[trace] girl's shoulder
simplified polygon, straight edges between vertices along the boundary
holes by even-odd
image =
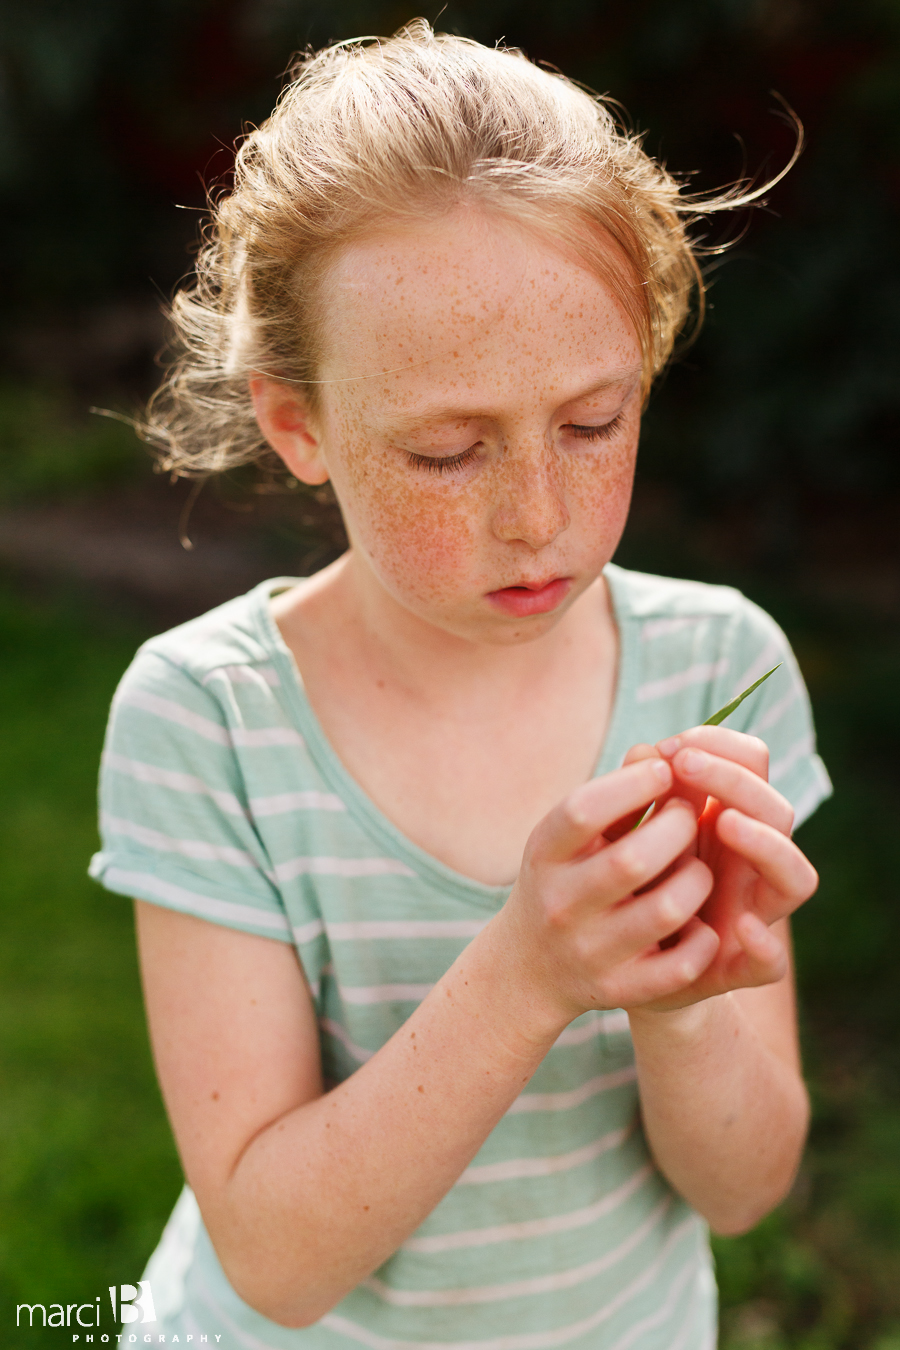
[[[623,647],[639,645],[641,668],[646,678],[672,676],[678,683],[680,661],[693,659],[692,674],[698,678],[707,663],[711,680],[738,681],[750,669],[762,664],[759,674],[780,662],[785,664],[799,681],[799,672],[787,637],[776,621],[763,609],[733,586],[678,579],[633,571],[609,564],[604,571]],[[718,697],[718,691],[710,687],[709,698]],[[753,680],[747,679],[741,689]]]
[[[728,720],[729,727],[764,739],[770,752],[770,779],[794,806],[797,823],[804,819],[831,793],[831,783],[816,750],[812,712],[802,673],[786,634],[768,613],[733,587],[682,580],[631,571],[611,564],[605,570],[620,638],[620,686],[615,719],[608,747],[609,765],[636,741],[653,742],[699,724],[774,667],[779,668]]]
[[[246,671],[245,680],[255,669],[265,683],[274,683],[274,666],[284,659],[286,649],[269,612],[269,601],[273,595],[297,584],[297,578],[284,577],[265,580],[249,591],[226,602],[199,616],[148,639],[139,648],[125,678],[166,678],[166,672],[173,683],[191,682],[206,687],[219,671],[241,683],[240,671]]]
[[[610,563],[603,571],[612,596],[617,618],[643,622],[658,619],[686,617],[730,619],[738,617],[771,625],[775,622],[758,606],[733,586],[700,582],[635,571]]]

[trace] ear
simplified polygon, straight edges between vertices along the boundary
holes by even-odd
[[[287,383],[261,375],[255,375],[248,381],[257,422],[264,437],[297,479],[312,486],[328,481],[329,472],[322,455],[319,435],[311,417],[307,402],[302,393]]]

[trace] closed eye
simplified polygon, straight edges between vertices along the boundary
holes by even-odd
[[[429,473],[441,475],[463,467],[473,461],[478,455],[478,445],[475,445],[455,455],[446,457],[435,457],[423,455],[412,452],[407,452],[407,458],[410,465],[424,470]]]
[[[624,420],[624,413],[620,413],[607,424],[588,426],[573,424],[566,424],[563,429],[569,431],[575,438],[591,440],[609,439],[619,430]]]

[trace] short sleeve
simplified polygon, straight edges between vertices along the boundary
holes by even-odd
[[[758,737],[767,743],[770,755],[769,780],[794,807],[796,830],[833,791],[828,773],[816,750],[816,739],[809,697],[796,658],[784,633],[771,617],[756,605],[742,597],[743,602],[735,618],[731,636],[729,675],[733,685],[727,697],[734,697],[775,666],[780,668],[729,717],[727,725]]]
[[[230,927],[289,942],[291,930],[269,858],[250,816],[240,769],[224,709],[213,694],[179,666],[156,652],[143,650],[123,677],[113,701],[104,747],[99,788],[101,849],[92,859],[89,874],[110,891],[146,900]]]

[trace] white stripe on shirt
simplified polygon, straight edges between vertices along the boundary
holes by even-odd
[[[783,661],[784,653],[783,644],[773,639],[762,650],[734,684],[732,697],[736,697],[757,680],[770,670],[780,656]]]
[[[289,813],[295,811],[319,810],[332,811],[345,811],[346,807],[341,798],[333,793],[316,790],[304,790],[250,798],[249,807],[253,815],[260,818]]]
[[[769,781],[773,783],[788,773],[801,758],[814,753],[815,747],[814,735],[810,731],[796,741],[781,758],[770,765]]]
[[[120,886],[147,893],[161,900],[170,902],[174,907],[234,925],[246,924],[288,934],[290,930],[287,919],[284,915],[242,904],[207,896],[170,883],[150,874],[112,867],[104,871],[104,880],[114,887]]]
[[[339,1314],[331,1313],[321,1319],[320,1325],[325,1325],[376,1350],[550,1350],[582,1337],[612,1317],[622,1306],[644,1290],[657,1276],[670,1250],[691,1221],[687,1220],[673,1231],[655,1261],[606,1305],[589,1316],[565,1327],[462,1342],[401,1340],[382,1336]],[[679,1270],[673,1280],[665,1300],[658,1310],[637,1322],[610,1350],[629,1350],[638,1337],[662,1324],[672,1313],[695,1268],[693,1258]]]
[[[584,1165],[623,1143],[637,1128],[636,1118],[628,1126],[607,1133],[591,1143],[567,1153],[542,1157],[513,1158],[506,1161],[488,1164],[472,1165],[463,1172],[455,1185],[476,1185],[552,1175]]]
[[[231,743],[236,747],[249,748],[262,748],[286,746],[301,748],[306,744],[303,738],[294,728],[282,726],[254,728],[233,727],[230,732]]]
[[[269,665],[225,665],[213,668],[202,678],[201,685],[206,686],[208,682],[218,676],[223,676],[233,684],[258,685],[262,683],[272,688],[280,686],[280,679],[274,668]]]
[[[630,1025],[627,1012],[623,1010],[611,1010],[595,1014],[593,1019],[579,1025],[572,1024],[561,1033],[554,1044],[558,1046],[569,1046],[581,1044],[599,1035],[619,1034],[630,1032]]]
[[[566,1110],[579,1106],[592,1097],[606,1091],[636,1080],[636,1070],[634,1065],[594,1077],[577,1088],[562,1092],[552,1093],[525,1093],[516,1098],[508,1110],[507,1114],[518,1114],[536,1111],[547,1111]]]
[[[637,1169],[627,1181],[597,1201],[580,1209],[561,1214],[486,1227],[477,1229],[411,1238],[402,1244],[402,1250],[433,1253],[489,1245],[504,1242],[539,1238],[588,1226],[610,1213],[627,1200],[656,1170],[652,1163],[648,1162]]]
[[[171,852],[199,860],[223,862],[229,865],[241,867],[258,867],[258,862],[245,850],[223,845],[214,845],[202,840],[180,839],[137,823],[102,812],[100,816],[101,826],[130,838],[150,848],[166,852]]]
[[[799,687],[795,683],[787,694],[770,707],[760,719],[754,723],[751,729],[751,734],[759,735],[776,724],[799,696]]]
[[[711,681],[725,674],[730,666],[729,658],[724,657],[714,662],[701,662],[674,674],[645,682],[636,689],[635,701],[639,703],[652,701],[676,693],[693,684]]]
[[[184,727],[215,743],[226,746],[231,745],[231,739],[226,728],[208,718],[189,710],[173,700],[167,699],[139,689],[129,689],[114,700],[115,706],[128,705],[136,707],[162,719]]]
[[[359,1046],[352,1041],[344,1027],[339,1023],[329,1018],[322,1018],[320,1024],[321,1028],[336,1039],[358,1063],[365,1063],[371,1058],[375,1052]]]
[[[342,1002],[354,1005],[368,1005],[382,1003],[405,1002],[419,1002],[426,997],[435,985],[429,984],[404,984],[399,983],[374,986],[349,986],[341,985],[337,988]]]
[[[177,771],[165,769],[105,750],[101,761],[104,767],[150,785],[166,787],[172,790],[197,795],[206,795],[222,810],[231,815],[246,816],[245,810],[237,797],[231,792],[212,788],[198,777]]]
[[[417,875],[409,867],[397,860],[389,857],[347,858],[324,856],[300,856],[275,866],[274,875],[278,882],[287,882],[301,875],[332,875],[344,877],[365,877],[379,875],[390,875],[413,876]]]
[[[668,636],[685,629],[696,627],[710,616],[696,615],[650,620],[642,626],[641,635],[641,641],[651,641],[661,637]]]
[[[327,923],[327,931],[330,939],[337,941],[350,940],[366,940],[440,938],[472,938],[479,934],[490,920],[486,918],[474,920],[377,920]]]
[[[552,1293],[577,1286],[609,1269],[635,1249],[658,1224],[671,1206],[671,1196],[664,1198],[626,1239],[602,1256],[580,1266],[550,1274],[490,1285],[432,1290],[415,1290],[395,1289],[373,1276],[366,1280],[363,1285],[388,1305],[402,1307],[447,1307],[478,1304],[528,1296]]]

